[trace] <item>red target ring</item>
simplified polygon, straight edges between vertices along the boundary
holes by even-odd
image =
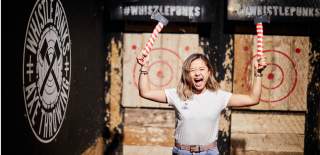
[[[261,97],[260,100],[264,102],[278,102],[283,100],[287,98],[293,92],[295,88],[297,83],[297,79],[298,73],[296,69],[296,66],[293,60],[285,53],[280,51],[274,50],[265,50],[262,52],[266,54],[269,53],[275,53],[280,55],[288,60],[292,66],[292,68],[294,72],[293,77],[291,77],[292,83],[290,87],[288,92],[286,94],[275,99],[265,99]],[[277,82],[277,84],[273,86],[269,87],[266,86],[262,84],[262,87],[263,89],[272,90],[278,89],[283,84],[285,77],[285,73],[283,69],[280,65],[270,62],[268,63],[267,61],[267,67],[270,66],[275,66],[278,71],[278,72],[277,76],[281,76],[280,78],[280,82]],[[248,89],[250,88],[248,81],[248,68],[250,64],[252,64],[253,59],[258,56],[256,55],[255,55],[251,57],[251,58],[245,65],[245,73],[243,78]],[[266,80],[273,80],[275,75],[271,72],[269,73],[264,73],[263,81],[262,82]],[[266,67],[265,71],[267,69]],[[264,79],[267,78],[269,79]]]
[[[279,83],[274,86],[270,87],[268,87],[262,84],[262,87],[266,89],[275,89],[277,88],[283,83],[284,79],[284,72],[282,68],[278,65],[274,63],[266,63],[268,67],[269,66],[276,66],[277,69],[280,70],[281,74],[280,73],[281,79]],[[267,76],[269,80],[273,80],[274,78],[274,73],[272,72],[270,73],[268,73]]]
[[[148,69],[149,70],[149,74],[151,74],[148,76],[148,77],[151,84],[157,87],[163,87],[167,85],[172,81],[173,77],[173,70],[171,66],[170,66],[168,62],[161,60],[154,62],[151,64],[150,65]],[[150,75],[152,75],[153,73],[150,71],[154,70],[157,72],[155,73],[158,78],[159,79],[163,79],[165,75],[164,75],[163,71],[164,73],[163,69],[152,69],[153,67],[155,68],[158,66],[156,65],[160,65],[164,68],[165,67],[170,70],[169,78],[166,79],[165,82],[161,82],[158,84],[152,80],[151,76]]]
[[[165,87],[170,84],[173,79],[174,75],[174,71],[171,65],[167,61],[162,59],[163,60],[159,60],[152,62],[150,62],[150,64],[148,68],[149,73],[148,75],[148,79],[151,85],[155,86],[156,87],[161,87],[161,88]],[[178,59],[176,60],[181,61],[181,59],[179,55],[174,51],[170,49],[164,48],[155,48],[150,51],[151,56],[156,54],[154,53],[157,52],[163,52],[170,53],[171,56],[169,57],[173,58]],[[138,77],[136,74],[139,65],[136,63],[135,63],[133,68],[132,77],[133,81],[135,86],[138,87]],[[155,78],[151,78],[151,76],[156,76],[156,78],[158,81],[162,81],[159,79],[164,78],[164,81],[160,82],[156,82],[152,80],[155,79]],[[162,69],[157,68],[159,65],[162,66]],[[166,72],[169,71],[169,74],[164,74],[164,72]]]

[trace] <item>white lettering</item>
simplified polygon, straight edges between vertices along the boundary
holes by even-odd
[[[63,16],[62,15],[62,11],[60,7],[58,6],[60,5],[56,5],[55,13],[54,18],[54,22],[58,30],[60,30],[62,25],[61,24],[62,20],[63,22],[62,18]],[[60,34],[62,33],[60,32],[59,32]]]
[[[52,113],[50,112],[51,113],[47,113],[48,121],[48,134],[50,138],[52,135],[52,123],[53,125],[52,120]]]
[[[164,14],[165,16],[169,16],[170,15],[169,12],[169,10],[172,8],[169,6],[164,6]]]
[[[285,7],[284,12],[285,16],[289,16],[290,14],[290,7]]]
[[[42,113],[44,116],[44,124],[43,129],[44,127],[43,133],[43,137],[47,138],[48,134],[48,129],[49,123],[48,119],[47,114],[44,110],[45,109],[41,109]]]
[[[62,39],[62,45],[64,45],[66,38],[69,37],[69,32],[66,25],[66,20],[62,20],[61,23],[62,27],[63,28],[59,29],[59,31],[62,36],[61,39],[62,37],[61,41]]]
[[[54,134],[57,130],[57,121],[56,117],[57,117],[55,108],[52,112],[52,124],[53,132]]]
[[[146,6],[138,6],[138,15],[143,16],[141,15],[146,15],[147,10]]]
[[[176,14],[177,16],[181,16],[182,14],[182,10],[181,6],[177,6],[176,9]]]
[[[40,31],[38,27],[35,23],[34,19],[32,17],[31,21],[32,22],[28,24],[30,24],[30,28],[27,35],[28,35],[27,42],[27,46],[26,48],[31,52],[35,54],[36,54],[36,50],[37,44],[39,40]]]
[[[318,17],[320,16],[320,9],[318,8],[316,8],[315,11],[315,16]]]
[[[42,13],[43,9],[42,5],[38,5],[37,12],[39,14],[40,20],[43,22],[39,22],[40,28],[43,29],[45,25],[45,21],[43,20],[45,20],[43,14]]]
[[[69,88],[69,81],[67,81],[64,77],[63,79],[63,85],[60,97],[60,102],[62,102],[61,106],[62,106],[63,111],[64,111],[66,107],[64,106],[67,104],[68,96],[67,91]]]
[[[280,16],[284,16],[284,11],[282,6],[280,6],[279,9],[279,14]]]
[[[137,15],[138,13],[138,8],[135,6],[130,6],[130,9],[131,15]]]
[[[296,12],[296,8],[294,7],[290,7],[290,16],[294,16]]]
[[[130,7],[126,7],[128,6],[124,7],[123,12],[124,15],[127,16],[130,14]]]
[[[28,113],[31,114],[34,103],[37,103],[39,98],[36,94],[36,93],[35,91],[34,96],[31,101],[27,103]]]
[[[201,13],[200,11],[200,7],[196,6],[198,7],[195,7],[195,10],[194,15],[197,17],[199,17]]]
[[[274,11],[274,15],[277,16],[278,16],[279,7],[277,6],[273,6]]]
[[[32,116],[32,121],[31,119],[33,126],[35,123],[34,119],[37,114],[38,114],[38,110],[40,107],[40,102],[37,102],[35,109]]]
[[[40,123],[39,127],[38,134],[41,135],[41,132],[43,120],[45,111],[42,109],[41,110],[41,114]]]
[[[256,7],[250,7],[249,14],[249,16],[256,16],[258,11],[257,12],[258,8]]]
[[[182,15],[187,17],[188,15],[188,7],[186,6],[182,6]]]
[[[176,6],[171,6],[170,13],[169,15],[172,16],[174,16],[174,12],[176,11]]]
[[[31,84],[26,87],[27,99],[28,100],[31,94],[32,93],[33,93],[36,87],[36,85],[34,81],[32,84]]]
[[[191,6],[189,7],[188,8],[188,13],[189,11],[188,15],[189,17],[193,17],[194,16],[193,11],[194,8]]]
[[[62,121],[62,116],[60,103],[61,104],[63,103],[59,102],[58,103],[55,109],[54,110],[54,114],[55,112],[59,125]]]
[[[261,6],[257,6],[257,15],[260,16],[262,15],[262,10]]]
[[[312,8],[307,9],[309,10],[308,13],[309,15],[307,16],[312,17],[314,16],[313,11],[314,13],[314,9]]]
[[[272,6],[268,6],[267,9],[267,15],[269,15],[269,16],[273,14],[272,10]]]
[[[52,4],[53,0],[47,0],[49,1],[49,5],[48,3],[46,3],[48,8],[47,10],[49,10],[49,12],[47,16],[49,17],[47,17],[48,21],[48,22],[53,23],[53,16],[52,18],[53,14],[53,9],[54,9]],[[56,3],[56,5],[59,5],[59,3]]]
[[[302,8],[302,16],[308,16],[308,8]]]
[[[38,132],[40,135],[43,127],[43,136],[46,137],[50,137],[56,132],[58,128],[58,123],[59,125],[62,121],[62,117],[60,105],[58,104],[56,108],[51,112],[47,112],[43,109],[41,109],[41,117],[40,121],[39,132]],[[43,121],[44,119],[44,123],[43,125]]]
[[[148,6],[148,15],[151,15],[153,12],[153,6]]]
[[[301,7],[297,7],[297,11],[296,12],[297,16],[301,16],[302,14],[302,8]]]

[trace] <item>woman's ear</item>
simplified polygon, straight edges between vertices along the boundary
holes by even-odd
[[[212,72],[209,68],[208,71],[209,75],[213,73],[213,70]]]

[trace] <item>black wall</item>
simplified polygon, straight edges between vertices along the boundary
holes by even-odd
[[[22,74],[24,41],[29,17],[37,0],[17,1],[13,1],[7,0],[2,2],[2,26],[1,73],[2,92],[1,111],[1,115],[2,127],[1,132],[2,150],[3,154],[79,154],[93,144],[98,136],[102,136],[104,129],[104,118],[105,114],[104,91],[105,52],[104,41],[103,8],[100,0],[85,0],[81,1],[75,0],[60,0],[63,6],[67,17],[72,45],[71,48],[71,82],[68,106],[63,123],[57,136],[51,142],[46,144],[38,141],[33,134],[28,121],[24,103]]]

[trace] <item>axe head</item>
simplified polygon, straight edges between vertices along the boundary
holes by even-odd
[[[158,10],[157,8],[152,14],[151,17],[151,19],[157,20],[157,21],[162,23],[164,26],[168,24],[168,20],[163,16],[162,16]]]
[[[270,17],[268,16],[258,16],[254,18],[254,22],[255,24],[260,23],[270,23]]]

